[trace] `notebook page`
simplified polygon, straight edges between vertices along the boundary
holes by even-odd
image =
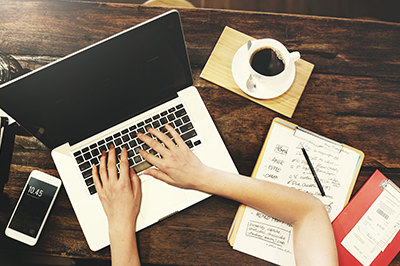
[[[323,146],[320,141],[316,141],[315,136],[304,134],[295,134],[296,128],[279,123],[275,123],[267,144],[264,155],[255,178],[266,180],[288,186],[306,192],[315,196],[323,202],[332,222],[345,205],[348,193],[359,158],[358,154],[354,151],[343,147],[338,148],[337,143],[322,140]],[[236,238],[233,249],[238,250],[280,265],[294,265],[293,246],[293,235],[291,226],[266,215],[250,207],[246,207]],[[327,196],[321,195],[304,156],[301,150],[302,146],[305,148]]]

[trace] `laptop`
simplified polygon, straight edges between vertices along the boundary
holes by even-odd
[[[188,207],[210,196],[202,192],[177,188],[140,173],[152,166],[141,159],[137,152],[143,148],[158,155],[136,137],[137,132],[148,134],[146,128],[151,126],[165,132],[166,122],[174,126],[191,149],[205,164],[223,170],[237,173],[236,168],[193,82],[179,14],[175,9],[108,38],[0,86],[0,108],[51,150],[51,154],[84,234],[90,249],[96,251],[109,245],[108,228],[107,219],[94,186],[90,168],[91,164],[97,164],[101,152],[113,144],[119,152],[124,146],[128,151],[130,165],[138,172],[142,181],[142,204],[137,223],[137,230],[145,228],[172,214]]]

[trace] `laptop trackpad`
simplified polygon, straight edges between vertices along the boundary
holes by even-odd
[[[169,214],[175,211],[172,207],[186,200],[186,196],[184,192],[180,189],[169,185],[159,180],[153,178],[142,183],[142,203],[140,212],[143,218],[146,219],[152,218],[154,216],[159,216],[160,219]]]

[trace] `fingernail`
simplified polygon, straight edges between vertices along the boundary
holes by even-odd
[[[143,135],[143,133],[139,132],[137,134],[138,138],[139,137]]]

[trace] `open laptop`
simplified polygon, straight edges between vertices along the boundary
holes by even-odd
[[[193,82],[179,14],[176,10],[172,10],[65,57],[41,68],[0,86],[0,108],[52,150],[51,154],[91,250],[95,251],[109,245],[107,219],[94,187],[90,168],[91,164],[97,164],[100,154],[112,144],[119,150],[126,147],[130,156],[130,165],[139,173],[151,166],[137,155],[138,149],[147,149],[154,152],[136,138],[136,132],[145,132],[148,125],[165,131],[164,124],[168,123],[176,128],[196,155],[207,165],[231,172],[238,172],[196,88],[192,86]],[[138,231],[209,196],[201,192],[176,188],[148,176],[141,175],[143,196],[141,209],[137,223]]]

